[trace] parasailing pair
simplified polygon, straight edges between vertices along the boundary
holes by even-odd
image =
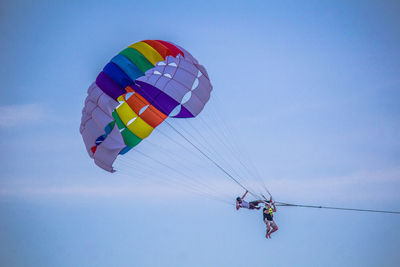
[[[242,178],[235,173],[235,177],[219,163],[181,133],[165,121],[168,117],[186,119],[198,116],[210,98],[212,87],[209,76],[206,70],[188,51],[173,43],[160,40],[144,40],[133,44],[123,50],[106,65],[88,89],[80,125],[80,132],[89,155],[99,167],[109,172],[115,172],[113,164],[119,155],[125,154],[150,135],[154,129],[163,123],[170,125],[175,132],[215,166],[221,170],[224,175],[255,197],[266,200],[263,193],[248,189],[250,184],[244,187]],[[278,206],[316,208],[400,214],[400,211],[371,210],[296,204],[276,202]],[[262,190],[271,195],[260,177],[258,177],[262,184]],[[245,166],[239,157],[239,165]]]

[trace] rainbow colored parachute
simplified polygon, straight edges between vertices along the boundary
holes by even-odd
[[[151,134],[154,128],[161,124],[167,117],[188,118],[197,116],[202,110],[209,99],[212,88],[206,69],[189,53],[182,48],[169,42],[157,40],[145,40],[133,44],[122,51],[107,64],[97,77],[96,81],[88,88],[88,93],[82,113],[80,131],[87,150],[90,156],[98,166],[110,172],[114,172],[113,163],[119,154],[124,154]]]

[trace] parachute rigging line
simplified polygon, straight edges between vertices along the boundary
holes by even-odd
[[[274,202],[278,205],[276,206],[290,207],[294,207],[313,208],[327,209],[342,210],[353,211],[368,212],[381,213],[396,214],[400,214],[400,211],[395,211],[381,210],[365,209],[351,208],[337,207],[323,206],[311,205],[297,204],[278,202]]]
[[[215,115],[213,118],[220,120],[216,125],[217,126],[222,125],[220,132],[224,134],[224,128],[228,136],[225,138],[228,140],[234,140],[233,135],[232,137],[232,132],[237,132],[237,128],[233,128],[233,124],[229,124],[229,121],[221,118],[227,118],[226,113],[222,113],[224,110],[222,109],[223,105],[221,100],[218,96],[218,94],[214,93],[213,98],[217,103],[217,105],[210,105],[207,110],[213,111]],[[248,162],[251,166],[251,170],[244,164],[242,162],[241,157],[237,157],[237,159],[240,163],[248,172],[250,176],[254,176],[259,180],[260,184],[268,194],[272,197],[268,190],[264,181],[253,162],[250,160]],[[246,150],[242,150],[237,146],[237,142],[232,142],[232,148],[237,151],[239,155],[245,156],[245,159],[249,159],[249,155]],[[223,116],[218,116],[220,112]],[[210,130],[214,129],[210,126]],[[216,109],[217,106],[221,109]],[[202,117],[199,118],[202,119]]]
[[[211,158],[205,153],[197,146],[193,143],[181,133],[167,121],[164,122],[169,126],[179,135],[189,143],[205,157],[210,161],[223,172],[231,179],[242,188],[247,191],[252,195],[257,198],[260,197],[258,196],[249,190],[244,186],[228,172],[221,166]]]

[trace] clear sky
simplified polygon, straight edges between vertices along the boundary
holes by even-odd
[[[118,165],[120,172],[110,174],[96,167],[87,154],[79,132],[80,117],[87,89],[103,66],[116,54],[131,43],[145,39],[169,40],[186,48],[207,68],[215,90],[202,118],[192,119],[192,133],[209,118],[212,110],[223,110],[220,116],[236,130],[221,138],[238,146],[244,161],[255,165],[271,192],[278,201],[323,205],[400,210],[400,5],[397,1],[180,1],[14,1],[2,0],[0,7],[0,266],[319,266],[400,266],[400,215],[288,208],[279,208],[275,218],[280,228],[270,241],[265,239],[265,228],[260,211],[237,210],[227,203],[243,192],[201,156],[179,153],[179,148],[163,143],[159,132],[137,149],[153,156],[173,154],[168,163],[191,176],[184,179],[153,162],[140,158],[134,151]],[[220,151],[211,155],[246,176],[246,172],[215,136],[206,131],[207,146]],[[226,202],[216,201],[206,195],[201,183],[210,185]],[[187,192],[190,177],[203,195]],[[222,128],[216,125],[211,127],[218,137]],[[171,135],[170,129],[162,126],[160,131]],[[185,127],[183,122],[176,122],[176,127]]]

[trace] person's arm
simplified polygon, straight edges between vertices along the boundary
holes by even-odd
[[[276,212],[277,211],[276,207],[275,202],[272,201],[272,195],[270,198],[270,203],[272,204],[273,208],[273,212]]]
[[[248,191],[247,189],[244,195],[243,195],[241,199],[245,199],[243,198],[247,195]]]
[[[240,208],[238,201],[236,201],[236,209],[239,210]]]

